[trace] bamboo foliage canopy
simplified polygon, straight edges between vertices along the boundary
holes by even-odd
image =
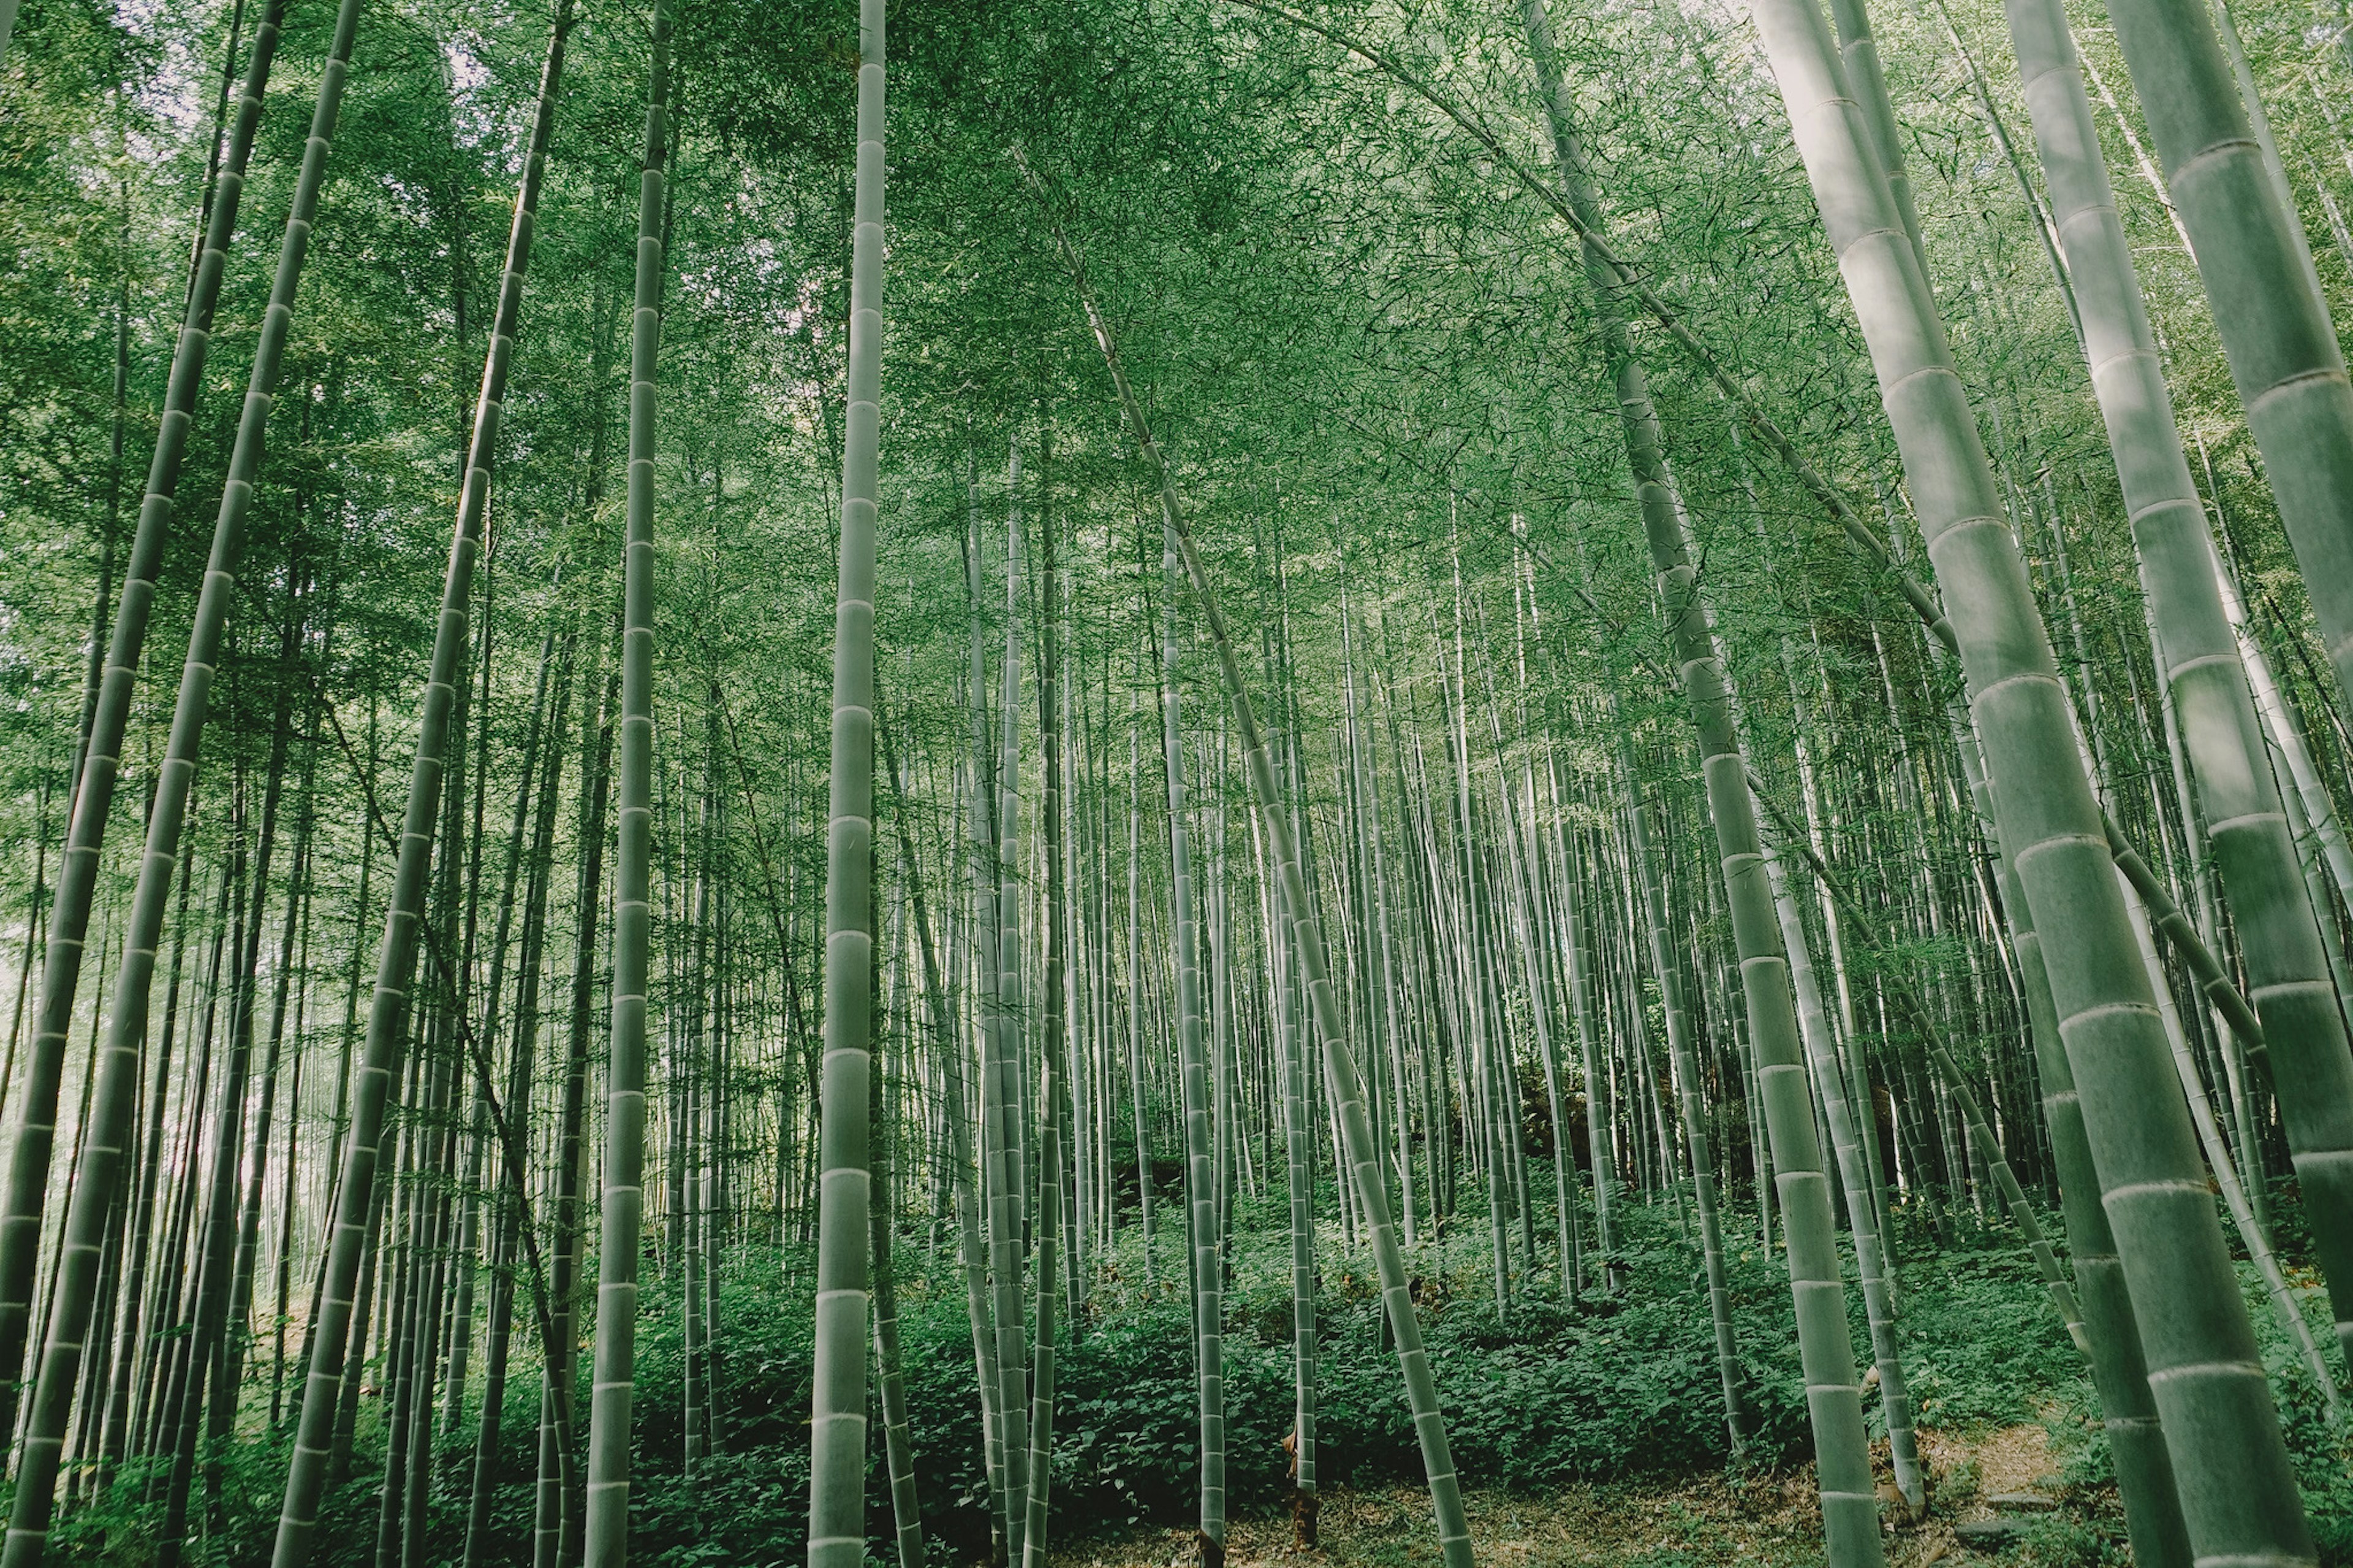
[[[2353,310],[2353,26],[2299,0],[1808,0],[779,4],[0,0],[0,1419],[10,1522],[0,1561],[206,1563],[1020,1563],[1173,1526],[1203,1568],[1266,1548],[1434,1552],[1451,1568],[1530,1548],[1521,1516],[1588,1482],[1693,1516],[1730,1561],[1764,1550],[1728,1499],[1764,1477],[1833,1568],[1873,1568],[2027,1531],[1964,1482],[1987,1431],[2055,1445],[2031,1551],[2317,1567],[2353,1542],[2353,399],[2337,323]],[[1567,1510],[1564,1541],[1613,1561],[1640,1550],[1624,1520]]]

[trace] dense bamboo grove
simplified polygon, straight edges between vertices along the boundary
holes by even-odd
[[[1412,1484],[1427,1500],[1409,1556],[1472,1568],[1478,1491],[1767,1477],[1806,1500],[1800,1557],[1845,1568],[1917,1559],[1968,1481],[1936,1460],[1976,1424],[2032,1415],[2067,1445],[2091,1562],[2278,1564],[2353,1562],[2353,399],[2334,318],[2353,309],[2353,23],[2306,0],[1865,0],[1327,6],[1269,0],[986,5],[0,1],[0,1400],[9,1568],[55,1562],[429,1564],[947,1561],[1039,1568],[1127,1525],[1181,1527],[1204,1568],[1261,1513],[1315,1551],[1335,1490]]]

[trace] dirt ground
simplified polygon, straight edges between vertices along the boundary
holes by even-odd
[[[1820,1513],[1810,1469],[1750,1479],[1710,1475],[1671,1486],[1577,1486],[1543,1499],[1474,1491],[1466,1500],[1480,1568],[1692,1568],[1736,1563],[1767,1568],[1810,1568],[1823,1562]],[[2057,1479],[2045,1429],[2039,1424],[2001,1428],[1966,1438],[1924,1432],[1922,1440],[1939,1490],[1929,1520],[1895,1530],[1887,1537],[1892,1568],[1995,1563],[1960,1542],[1953,1525],[1997,1515],[1986,1498],[2004,1494],[2056,1494]],[[1227,1568],[1285,1563],[1292,1568],[1424,1568],[1440,1561],[1425,1492],[1401,1489],[1367,1492],[1336,1491],[1323,1500],[1319,1549],[1312,1554],[1297,1550],[1287,1515],[1236,1521],[1229,1528]],[[1055,1557],[1082,1568],[1192,1568],[1198,1560],[1190,1531],[1162,1530],[1072,1543]]]

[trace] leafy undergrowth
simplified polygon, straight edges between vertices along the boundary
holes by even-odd
[[[1548,1270],[1516,1282],[1514,1307],[1498,1318],[1482,1225],[1462,1223],[1443,1245],[1426,1240],[1408,1259],[1457,1466],[1491,1543],[1482,1564],[1604,1561],[1660,1568],[1723,1561],[1800,1564],[1820,1561],[1820,1527],[1786,1274],[1749,1230],[1727,1258],[1749,1452],[1734,1464],[1696,1252],[1669,1209],[1626,1205],[1620,1225],[1622,1292],[1568,1303]],[[1927,1236],[1902,1238],[1904,1360],[1939,1486],[1932,1520],[1898,1541],[1898,1562],[1923,1562],[1985,1493],[1989,1436],[2031,1428],[2064,1511],[2035,1522],[2014,1561],[2073,1568],[2117,1560],[2122,1526],[2089,1380],[2013,1231],[1997,1226],[1935,1245]],[[722,1276],[717,1454],[682,1475],[678,1294],[649,1258],[638,1338],[631,1561],[647,1568],[792,1566],[805,1561],[810,1357],[807,1258],[772,1251],[729,1255]],[[1165,1233],[1150,1272],[1133,1236],[1107,1260],[1059,1368],[1050,1531],[1060,1560],[1164,1563],[1179,1555],[1198,1506],[1194,1352],[1181,1256]],[[1416,1445],[1369,1274],[1335,1229],[1323,1237],[1318,1455],[1328,1561],[1396,1568],[1436,1555]],[[901,1249],[901,1329],[918,1493],[934,1564],[976,1563],[987,1552],[987,1494],[964,1285],[946,1237],[935,1262],[920,1243]],[[1241,1205],[1225,1323],[1228,1479],[1238,1561],[1284,1537],[1293,1390],[1287,1250],[1280,1211]],[[2250,1300],[2329,1563],[2353,1564],[2353,1483],[2299,1363],[2251,1282]],[[222,1455],[220,1502],[194,1556],[216,1563],[265,1561],[284,1474],[285,1435],[255,1429]],[[529,1562],[538,1368],[518,1347],[491,1507],[489,1563]],[[59,1535],[59,1557],[133,1565],[153,1559],[152,1509],[126,1503],[81,1510]],[[330,1499],[315,1561],[337,1568],[373,1561],[381,1465],[364,1458]],[[442,1438],[425,1562],[459,1560],[476,1413]],[[870,1493],[870,1539],[892,1536],[878,1429]],[[379,1454],[377,1400],[364,1410],[358,1453]],[[1860,1293],[1848,1292],[1856,1346],[1867,1346]],[[2306,1303],[2323,1334],[2325,1302]],[[116,1496],[140,1497],[135,1473]]]

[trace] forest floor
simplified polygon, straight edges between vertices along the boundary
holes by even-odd
[[[1481,1568],[1691,1568],[1735,1563],[1769,1568],[1810,1568],[1823,1562],[1820,1519],[1810,1467],[1748,1476],[1716,1473],[1676,1482],[1576,1486],[1539,1498],[1496,1490],[1472,1491],[1465,1500]],[[2086,1497],[2063,1486],[2046,1426],[2031,1422],[1960,1436],[1922,1431],[1934,1485],[1927,1519],[1895,1529],[1887,1538],[1891,1568],[1926,1568],[1926,1564],[2097,1563],[2102,1557],[2094,1510],[2113,1528],[2113,1495]],[[1287,1513],[1238,1520],[1229,1525],[1228,1568],[1278,1562],[1340,1568],[1416,1568],[1440,1561],[1425,1493],[1401,1488],[1327,1493],[1320,1512],[1320,1545],[1312,1554],[1297,1549]],[[1060,1557],[1086,1568],[1190,1568],[1198,1560],[1190,1531],[1161,1529],[1072,1543]],[[1968,1541],[1968,1525],[2013,1520],[2019,1528],[2006,1543]]]

